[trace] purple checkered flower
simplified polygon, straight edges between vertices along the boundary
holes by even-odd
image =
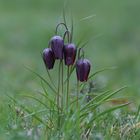
[[[76,46],[74,44],[70,43],[68,45],[67,43],[64,47],[64,55],[65,65],[70,66],[68,65],[73,65],[75,60],[76,54]]]
[[[76,69],[77,79],[82,82],[87,81],[88,80],[88,76],[90,71],[91,65],[88,59],[82,59],[84,58],[77,60],[76,65]]]
[[[54,54],[51,48],[47,48],[43,50],[43,54],[42,55],[45,65],[47,69],[52,69],[54,65],[55,61]]]
[[[55,37],[52,37],[50,41],[50,45],[54,53],[55,59],[59,59],[62,60],[63,58],[63,52],[64,42],[62,37],[58,36],[53,36]]]

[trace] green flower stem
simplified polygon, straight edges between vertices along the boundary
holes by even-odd
[[[80,112],[79,99],[80,87],[80,83],[78,79],[77,80],[77,98],[76,96],[77,100],[76,104],[77,110],[77,133],[79,137],[80,140]]]
[[[79,80],[77,80],[77,108],[79,108],[79,91],[80,93],[79,89],[80,85],[79,87]]]
[[[61,101],[62,113],[63,111],[63,100],[64,96],[63,98],[64,94],[64,91],[63,82],[64,84],[63,79],[64,79],[63,76],[64,72],[63,67],[63,60],[61,60],[62,66],[62,76],[61,74],[62,78],[61,80],[62,90],[62,94]]]
[[[67,90],[66,103],[66,107],[68,111],[69,99],[69,70],[70,70],[68,65],[67,72]]]
[[[61,69],[61,60],[59,64],[58,78],[58,89],[57,98],[57,102],[58,116],[58,130],[60,127],[60,83]]]

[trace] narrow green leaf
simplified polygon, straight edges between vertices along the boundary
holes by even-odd
[[[114,67],[105,68],[97,71],[89,76],[88,80],[89,80],[96,75],[100,73],[105,71],[112,70],[116,69],[117,67],[114,66]],[[86,83],[84,83],[84,82],[80,84],[80,88],[81,90],[85,87]]]
[[[74,41],[73,40],[73,21],[72,12],[71,15],[71,35],[70,42]]]
[[[114,67],[105,68],[97,71],[89,76],[88,80],[89,80],[96,75],[102,72],[109,70],[113,70],[117,68],[117,67],[114,66]],[[87,84],[84,82],[80,84],[81,91],[85,86]]]
[[[24,106],[19,103],[18,102],[17,100],[12,97],[8,95],[7,95],[12,101],[18,105],[24,110],[28,113],[31,114],[33,112],[31,111]],[[33,117],[41,123],[45,125],[47,128],[51,129],[43,120],[38,117],[39,116],[34,115]]]
[[[117,106],[111,108],[102,112],[96,116],[91,120],[90,121],[87,126],[89,127],[92,123],[93,125],[93,123],[96,119],[100,119],[98,118],[100,117],[111,112],[121,108],[129,105],[131,103],[127,103],[125,104],[124,104]]]
[[[57,89],[54,82],[48,69],[46,69],[47,73],[51,83],[52,83],[56,91],[56,89]]]
[[[39,99],[33,96],[29,95],[22,95],[22,96],[33,99],[34,100],[38,102],[44,106],[49,110],[51,109],[44,103]]]
[[[105,71],[117,69],[115,68],[118,68],[114,66],[114,67],[105,68],[97,71],[94,73],[90,75],[88,79],[90,79],[94,76],[100,73]]]
[[[139,104],[138,108],[135,118],[136,122],[138,122],[140,118],[140,106]]]
[[[69,76],[68,76],[64,82],[65,85],[67,81],[70,77],[74,71],[75,67],[75,65],[73,65],[70,70]]]
[[[44,91],[46,96],[48,96],[48,91],[47,93],[46,89],[43,84],[43,81],[41,79],[41,85],[43,89],[43,91]]]
[[[57,94],[57,93],[54,88],[50,85],[48,81],[46,80],[41,76],[40,75],[29,68],[25,67],[26,69],[33,73],[37,76],[43,81],[47,84],[52,91]]]
[[[89,20],[90,19],[96,16],[97,15],[94,14],[90,15],[79,20],[82,21]]]
[[[107,96],[105,95],[111,91],[109,90],[108,90],[104,92],[103,93],[98,95],[91,100],[85,105],[82,107],[80,111],[81,111],[85,110],[88,106],[94,102],[96,102],[100,100],[105,96]]]
[[[44,94],[41,92],[39,92],[40,94],[41,95],[47,99],[49,103],[50,102],[51,103],[58,108],[57,104],[45,94]],[[59,109],[61,110],[60,106]]]
[[[64,2],[63,9],[63,20],[65,24],[67,24],[66,21],[66,16],[65,11],[67,3],[67,0]]]
[[[37,114],[47,111],[47,109],[42,109],[44,110],[38,110],[40,111],[33,112],[25,116],[22,117],[24,118],[31,117]]]
[[[96,103],[91,104],[91,102],[87,107],[86,105],[86,109],[84,106],[84,113],[80,115],[82,116],[80,116],[81,118],[85,116],[91,112],[91,110],[94,110],[99,106],[105,101],[117,93],[127,87],[123,87],[109,94],[103,98],[100,99],[102,100],[100,100]],[[82,109],[82,111],[83,111],[83,110]]]

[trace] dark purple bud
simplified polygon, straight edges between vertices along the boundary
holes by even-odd
[[[47,69],[52,69],[54,65],[55,61],[54,54],[51,48],[46,48],[45,50],[44,48],[43,54],[42,54],[45,65]]]
[[[76,69],[77,79],[82,82],[87,81],[88,80],[88,76],[90,71],[90,67],[91,67],[89,60],[85,59],[79,59],[78,61],[77,59],[76,65]]]
[[[67,66],[72,65],[73,65],[75,60],[76,54],[76,49],[75,45],[71,43],[72,44],[68,44],[64,46],[64,57],[65,63]]]
[[[52,49],[54,53],[55,59],[63,59],[63,50],[64,42],[62,37],[59,36],[55,36],[51,38],[50,43]]]

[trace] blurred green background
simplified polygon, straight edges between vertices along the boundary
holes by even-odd
[[[47,45],[50,38],[54,33],[55,27],[58,23],[62,21],[62,13],[65,2],[66,6],[65,10],[69,27],[71,24],[70,20],[71,18],[71,12],[74,19],[74,39],[76,44],[80,40],[85,41],[90,40],[85,49],[86,57],[88,57],[92,63],[92,72],[111,66],[117,66],[116,70],[104,73],[99,76],[103,82],[107,83],[110,88],[117,88],[123,85],[129,85],[126,96],[131,95],[132,99],[138,101],[140,97],[139,95],[140,91],[140,60],[139,62],[140,54],[140,0],[71,0],[68,2],[61,0],[0,0],[0,130],[5,130],[2,128],[6,128],[8,119],[7,108],[8,101],[4,94],[9,94],[13,95],[23,93],[40,89],[41,87],[39,79],[27,70],[26,70],[24,66],[29,67],[40,74],[45,75],[45,70],[40,53]],[[92,19],[87,17],[92,15]],[[86,17],[88,19],[80,20]]]

